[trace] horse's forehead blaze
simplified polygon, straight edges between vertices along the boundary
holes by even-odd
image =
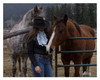
[[[53,32],[55,32],[56,28],[56,26],[53,27]]]

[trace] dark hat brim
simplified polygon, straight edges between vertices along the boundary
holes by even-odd
[[[38,24],[40,25],[33,23],[35,22],[30,23],[30,25],[35,27],[38,28],[48,28],[49,26],[49,22],[46,20],[44,20],[44,24]]]

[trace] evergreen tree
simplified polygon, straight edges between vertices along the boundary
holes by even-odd
[[[46,12],[46,19],[49,20],[50,20],[51,16],[50,17],[51,14],[51,10],[50,12],[51,8],[48,6],[47,5]]]
[[[67,14],[69,18],[73,19],[73,12],[72,7],[71,9],[72,4],[67,4],[66,7],[67,12],[65,13]]]
[[[92,27],[96,27],[96,4],[60,4],[62,5],[58,4],[57,5],[49,7],[46,8],[46,15],[47,19],[53,23],[53,19],[52,14],[54,14],[60,18],[64,16],[64,14],[67,14],[69,18],[73,19],[75,21],[80,24],[83,24],[88,25]]]
[[[82,12],[81,11],[82,20],[81,18],[82,22],[81,24],[89,25],[88,24],[89,20],[88,9],[87,5],[86,4],[82,4],[81,6]]]
[[[55,10],[55,14],[56,16],[60,16],[60,6],[58,5],[56,5]]]
[[[49,7],[47,7],[46,10],[46,16],[47,20],[51,21],[52,24],[53,22],[53,16],[51,15],[55,14],[55,7],[53,6]]]
[[[96,27],[96,4],[90,4],[88,5],[89,9],[88,12],[89,10],[89,15],[90,23],[89,23],[91,27],[94,27],[92,28]]]
[[[82,19],[81,12],[81,4],[75,4],[74,9],[74,20],[80,24],[81,22],[82,24],[81,19]]]
[[[60,11],[60,16],[58,17],[63,17],[65,13],[66,15],[67,11],[66,8],[67,4],[63,4],[62,6],[61,4]]]

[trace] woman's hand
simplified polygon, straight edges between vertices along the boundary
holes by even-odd
[[[37,66],[36,65],[35,70],[38,74],[41,74],[41,70],[39,66]]]

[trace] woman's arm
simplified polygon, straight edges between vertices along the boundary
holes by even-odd
[[[28,54],[29,58],[34,66],[34,67],[38,66],[38,65],[35,58],[34,53],[34,45],[35,47],[34,42],[33,40],[31,41],[27,44]]]
[[[28,55],[31,61],[35,68],[35,71],[40,74],[41,74],[41,70],[36,61],[34,54],[34,45],[35,47],[34,42],[33,40],[31,41],[27,44],[28,51]]]

